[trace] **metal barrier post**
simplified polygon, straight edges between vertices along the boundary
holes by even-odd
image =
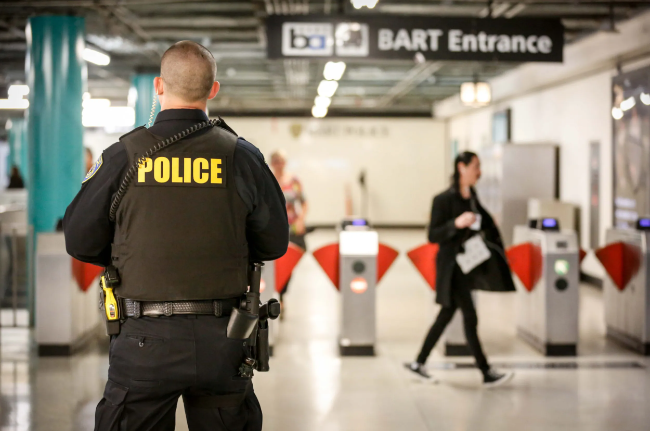
[[[12,298],[13,320],[13,327],[17,327],[17,318],[18,296],[18,254],[17,249],[18,245],[16,227],[15,229],[15,225],[12,229],[11,244],[12,280]]]

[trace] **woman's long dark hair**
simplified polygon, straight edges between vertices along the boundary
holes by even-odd
[[[457,191],[461,190],[460,189],[460,173],[458,169],[458,164],[461,163],[467,165],[471,163],[474,157],[479,157],[476,153],[469,151],[465,151],[457,155],[454,162],[454,172],[451,178],[452,187]]]

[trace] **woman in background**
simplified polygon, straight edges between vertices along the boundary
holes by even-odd
[[[17,165],[13,165],[11,169],[9,180],[9,185],[8,183],[7,189],[24,189],[24,182],[19,169]]]
[[[285,168],[287,159],[286,153],[282,150],[277,150],[271,154],[271,169],[283,192],[285,197],[288,220],[290,227],[290,241],[304,250],[306,250],[305,236],[306,232],[305,217],[307,213],[308,207],[303,191],[301,183],[296,176],[286,172]],[[282,289],[280,293],[280,301],[284,310],[283,296],[288,291],[289,280]]]
[[[424,365],[429,355],[458,308],[462,310],[465,336],[470,349],[483,376],[483,384],[487,387],[497,386],[509,380],[514,373],[500,373],[491,368],[483,352],[477,332],[478,319],[471,293],[472,288],[493,291],[514,291],[515,289],[506,259],[500,234],[491,216],[479,203],[474,187],[481,175],[480,161],[477,155],[471,152],[463,152],[456,157],[451,187],[434,198],[428,234],[429,242],[440,244],[436,260],[436,300],[442,307],[424,342],[416,361],[405,364],[408,370],[425,379],[431,379]],[[457,256],[465,251],[467,240],[479,235],[484,248],[483,257],[470,265],[464,265],[463,271],[457,262]]]

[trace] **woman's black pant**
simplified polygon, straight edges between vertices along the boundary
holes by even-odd
[[[477,332],[478,320],[471,293],[471,279],[463,273],[456,264],[452,277],[451,290],[451,306],[447,307],[442,307],[434,323],[428,333],[417,359],[418,362],[424,364],[447,326],[453,318],[457,308],[460,308],[463,315],[464,332],[471,352],[475,358],[478,367],[483,373],[489,369],[489,365],[483,352]]]

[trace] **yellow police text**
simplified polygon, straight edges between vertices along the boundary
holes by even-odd
[[[222,159],[213,158],[209,159],[203,158],[193,158],[167,157],[159,156],[153,160],[150,158],[145,158],[138,168],[138,183],[144,183],[151,179],[151,174],[156,183],[170,183],[222,184],[223,180],[222,175]]]

